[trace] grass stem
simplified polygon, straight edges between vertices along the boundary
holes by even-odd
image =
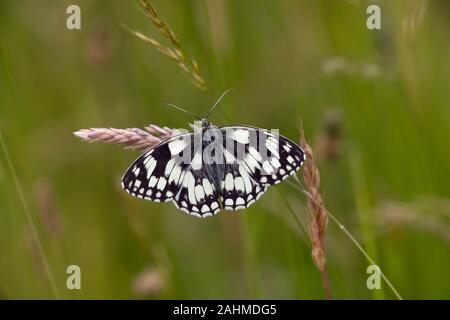
[[[344,233],[354,244],[357,248],[371,264],[378,265],[375,262],[356,239],[346,228],[338,219],[325,208],[322,208],[327,214],[339,227]],[[402,296],[399,293],[387,277],[380,269],[380,274],[389,287],[395,295],[399,300],[403,300]],[[304,194],[312,201],[314,201],[309,193],[301,184],[297,185],[289,181],[288,181],[292,186]]]
[[[56,284],[54,277],[47,258],[44,251],[41,241],[32,217],[22,189],[21,185],[14,167],[12,162],[4,140],[2,132],[0,130],[0,142],[2,150],[5,156],[6,161],[9,168],[13,177],[15,185],[17,189],[19,197],[24,209],[26,215],[27,221],[31,230],[33,238],[35,242],[40,256],[43,262],[44,267],[47,275],[49,279],[52,291],[54,295],[57,299],[60,299],[60,295],[58,290]]]

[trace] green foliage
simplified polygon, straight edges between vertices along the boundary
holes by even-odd
[[[215,217],[201,220],[183,214],[169,204],[151,203],[129,197],[120,188],[120,177],[139,153],[115,146],[83,143],[71,132],[88,127],[143,127],[151,123],[182,129],[192,120],[184,114],[160,107],[163,102],[178,104],[202,115],[226,88],[234,88],[210,119],[217,125],[241,123],[280,130],[283,135],[298,140],[297,120],[301,118],[307,138],[318,156],[325,205],[364,246],[405,299],[450,298],[450,219],[450,103],[448,86],[450,79],[449,4],[443,1],[381,1],[382,30],[367,30],[365,5],[357,1],[275,1],[152,1],[154,6],[201,69],[209,90],[206,94],[192,86],[175,63],[124,29],[121,24],[144,33],[158,35],[133,1],[77,1],[82,11],[82,29],[69,31],[65,26],[67,2],[22,0],[0,2],[0,131],[24,194],[23,202],[3,149],[0,153],[0,298],[56,298],[53,281],[61,298],[257,298],[320,299],[324,297],[320,275],[311,260],[309,241],[289,211],[293,210],[305,226],[308,220],[304,196],[286,183],[273,187],[250,209],[236,213],[224,212]],[[396,298],[383,281],[380,293],[366,289],[366,260],[332,220],[327,230],[327,259],[333,298]],[[82,290],[66,290],[66,267],[74,263],[82,267]],[[53,278],[49,278],[24,206],[28,206]],[[337,114],[336,156],[330,155],[329,115]]]

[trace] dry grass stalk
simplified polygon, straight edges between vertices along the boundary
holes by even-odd
[[[303,130],[300,131],[300,144],[306,154],[307,161],[305,163],[303,171],[303,178],[310,197],[307,198],[308,207],[311,216],[308,228],[312,246],[312,258],[315,265],[321,273],[322,279],[326,293],[326,297],[329,299],[331,295],[328,277],[326,270],[325,239],[325,234],[327,226],[328,220],[327,212],[323,205],[323,201],[320,191],[320,175],[318,169],[315,164],[313,151],[307,143],[305,139]]]
[[[168,138],[181,133],[181,131],[164,127],[162,128],[155,125],[150,125],[145,128],[147,131],[137,128],[120,129],[114,128],[96,128],[84,129],[74,132],[74,135],[88,142],[99,142],[123,145],[127,149],[144,151],[158,144]]]
[[[354,244],[359,251],[363,254],[370,264],[375,265],[377,264],[369,255],[358,241],[337,218],[326,209],[323,204],[323,200],[320,191],[320,175],[314,161],[314,155],[311,148],[305,140],[303,129],[300,129],[300,144],[306,153],[307,159],[303,173],[303,178],[307,189],[302,187],[300,180],[298,186],[294,185],[299,190],[307,196],[307,203],[311,216],[309,227],[310,238],[312,245],[312,257],[315,264],[320,271],[327,299],[331,299],[331,290],[328,275],[326,269],[325,242],[325,234],[329,217],[335,222],[344,233]],[[403,300],[399,293],[385,274],[381,271],[381,276],[386,283],[399,300]]]
[[[164,45],[151,36],[143,34],[139,32],[131,30],[129,31],[140,39],[150,44],[160,52],[178,63],[179,66],[190,81],[198,88],[203,91],[208,91],[206,83],[201,75],[199,66],[195,60],[189,56],[174,33],[160,17],[153,5],[147,0],[140,0],[146,15],[161,34],[165,38],[170,42],[172,47],[169,47]]]

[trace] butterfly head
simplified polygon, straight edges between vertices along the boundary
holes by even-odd
[[[201,128],[203,129],[207,129],[211,127],[212,126],[210,122],[205,118],[202,118],[201,121]]]

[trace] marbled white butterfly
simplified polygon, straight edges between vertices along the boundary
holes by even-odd
[[[249,126],[234,126],[216,127],[206,120],[220,100],[220,98],[203,119],[196,116],[201,122],[199,132],[181,134],[168,139],[153,147],[138,158],[125,173],[122,179],[122,186],[127,192],[136,197],[157,202],[173,201],[175,206],[186,213],[200,217],[214,216],[221,210],[237,210],[246,208],[259,199],[269,186],[279,183],[299,170],[306,158],[303,150],[295,143],[273,131]]]

